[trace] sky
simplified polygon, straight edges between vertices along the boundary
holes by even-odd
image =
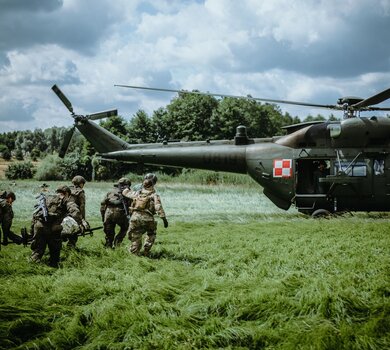
[[[390,87],[390,0],[149,0],[0,0],[0,132],[41,129],[57,126],[70,126],[74,123],[68,111],[50,88],[56,83],[71,102],[76,114],[88,114],[117,107],[119,114],[128,121],[140,108],[151,115],[153,111],[168,104],[176,94],[126,89],[113,86],[120,84],[200,91],[322,104],[335,104],[338,98],[344,96],[357,96],[366,98]],[[333,111],[279,104],[283,111],[302,119],[310,114],[327,116]],[[341,112],[332,112],[338,117],[342,117]]]

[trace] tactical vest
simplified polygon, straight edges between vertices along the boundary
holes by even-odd
[[[106,200],[106,205],[109,206],[119,207],[123,206],[123,204],[121,195],[117,190],[116,192],[115,190],[108,193]],[[126,199],[124,198],[123,198],[124,201]]]
[[[60,197],[54,195],[50,195],[46,197],[46,206],[48,214],[48,221],[52,222],[55,221],[61,221],[65,217],[67,212],[66,205],[62,200]],[[41,221],[45,220],[44,219],[43,212],[44,211],[40,210],[35,213],[34,214],[34,218],[38,219]]]
[[[152,215],[154,214],[154,205],[153,196],[154,192],[147,192],[140,190],[142,191],[138,191],[136,195],[133,199],[132,205],[131,207],[133,211],[147,212],[148,213]]]
[[[81,188],[73,186],[70,186],[71,192],[71,194],[70,199],[74,201],[79,207],[81,203],[80,198],[80,194],[81,194],[83,190]]]

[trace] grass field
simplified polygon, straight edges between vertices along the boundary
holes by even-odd
[[[363,213],[326,220],[316,220],[303,216],[292,209],[287,212],[277,209],[262,195],[260,186],[200,186],[161,182],[158,187],[170,224],[167,230],[159,223],[157,240],[150,258],[134,257],[127,252],[128,243],[115,250],[103,249],[103,232],[96,232],[93,237],[79,238],[79,251],[62,250],[62,267],[55,270],[43,264],[37,265],[28,263],[30,249],[12,245],[2,248],[0,255],[0,348],[9,349],[390,349],[390,239],[388,213]],[[15,213],[14,231],[29,223],[39,183],[23,181],[14,186],[17,197],[14,207]],[[86,188],[87,202],[87,218],[93,227],[99,225],[99,203],[112,184],[106,183],[88,183]],[[50,183],[53,190],[58,183]]]

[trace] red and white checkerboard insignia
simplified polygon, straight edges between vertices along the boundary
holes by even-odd
[[[274,160],[273,171],[273,177],[276,178],[291,178],[292,176],[292,160],[290,159],[276,159]]]

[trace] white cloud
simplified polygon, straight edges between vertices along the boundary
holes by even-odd
[[[304,1],[285,0],[261,1],[252,0],[160,1],[85,1],[65,0],[62,7],[50,5],[47,11],[31,12],[31,24],[21,26],[15,34],[9,30],[14,16],[20,17],[16,9],[0,14],[2,38],[17,38],[12,42],[4,39],[0,45],[0,58],[4,63],[0,68],[0,120],[10,119],[6,107],[13,112],[15,122],[7,124],[7,128],[22,129],[36,125],[62,125],[72,125],[66,109],[49,88],[56,82],[72,102],[77,113],[89,113],[118,106],[120,114],[131,116],[141,107],[149,113],[168,103],[172,95],[134,91],[113,87],[116,83],[217,92],[221,93],[318,103],[335,103],[337,98],[344,95],[358,95],[366,97],[388,87],[390,67],[390,50],[388,43],[390,0]],[[295,108],[296,113],[305,116],[311,111]],[[0,122],[1,131],[5,126]]]

